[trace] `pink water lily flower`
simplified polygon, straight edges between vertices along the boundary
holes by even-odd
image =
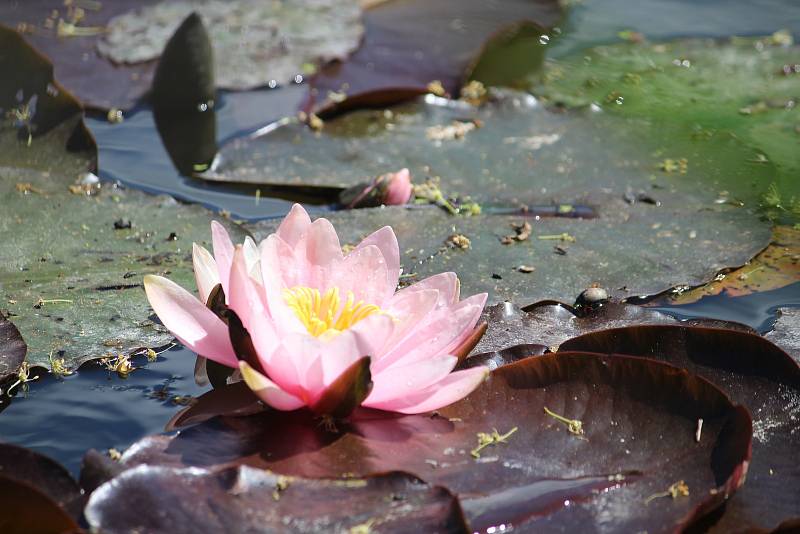
[[[333,225],[324,217],[313,221],[300,205],[295,205],[276,231],[257,246],[248,238],[243,245],[234,246],[223,226],[212,222],[213,255],[195,244],[193,256],[199,299],[167,278],[147,275],[144,284],[150,303],[166,327],[188,348],[216,362],[240,369],[248,386],[267,404],[279,410],[294,410],[304,406],[318,409],[326,393],[347,370],[367,356],[372,385],[361,406],[404,413],[419,413],[435,410],[463,398],[480,384],[489,371],[483,366],[452,372],[458,360],[456,355],[471,338],[488,295],[478,294],[460,301],[458,279],[454,273],[441,273],[397,291],[401,271],[398,243],[393,230],[387,226],[370,235],[345,255]],[[234,311],[249,334],[263,373],[236,357],[227,324],[204,304],[215,285],[221,283],[228,309]]]

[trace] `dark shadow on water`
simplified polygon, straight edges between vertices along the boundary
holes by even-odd
[[[725,294],[707,296],[694,303],[677,306],[656,306],[655,309],[680,319],[688,319],[701,317],[732,321],[748,325],[763,334],[771,330],[775,322],[777,310],[782,307],[800,307],[800,281],[782,288],[738,297],[731,297]]]

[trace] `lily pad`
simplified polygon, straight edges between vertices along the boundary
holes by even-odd
[[[4,384],[9,378],[15,376],[24,362],[27,351],[27,345],[14,324],[7,320],[0,313],[0,384]]]
[[[55,532],[62,533],[80,532],[78,524],[50,497],[32,485],[24,481],[12,478],[8,478],[0,474],[0,527],[4,533],[11,534],[47,533]]]
[[[457,96],[466,80],[464,76],[478,58],[485,41],[513,25],[528,22],[545,28],[556,24],[561,16],[558,2],[551,0],[506,0],[497,4],[488,4],[480,0],[439,0],[435,2],[413,0],[381,2],[364,13],[365,36],[362,46],[344,62],[323,68],[312,80],[313,89],[309,106],[324,114],[336,113],[366,105],[387,105],[427,92],[430,82],[439,81],[443,92]]]
[[[656,362],[634,358],[605,359],[590,354],[566,353],[526,359],[493,371],[490,379],[469,397],[430,416],[404,416],[360,409],[347,421],[336,422],[335,432],[319,425],[310,412],[267,412],[247,417],[221,417],[184,430],[176,436],[147,437],[126,451],[121,462],[128,468],[143,464],[177,467],[219,467],[244,464],[292,476],[321,477],[361,476],[398,468],[416,474],[431,484],[442,484],[458,495],[473,531],[508,522],[518,526],[555,525],[567,530],[602,521],[606,529],[661,531],[680,527],[718,504],[741,483],[749,448],[750,425],[748,413],[735,406],[710,383]],[[646,503],[645,499],[681,480],[691,488],[688,497]],[[565,424],[542,411],[545,406],[560,415],[582,419],[585,434],[568,432]],[[696,418],[704,417],[708,432],[699,444],[693,439]],[[478,433],[497,434],[497,442],[482,445]],[[608,512],[623,509],[625,514]]]
[[[779,311],[779,314],[772,331],[768,333],[765,337],[788,352],[800,364],[800,309],[794,308],[784,308]]]
[[[454,217],[434,207],[392,207],[333,213],[328,217],[337,229],[342,244],[353,244],[384,225],[391,225],[398,237],[406,281],[413,282],[443,271],[458,272],[465,295],[488,291],[490,303],[507,300],[523,304],[553,297],[568,302],[595,281],[620,297],[654,294],[679,284],[699,284],[712,278],[724,266],[742,264],[760,250],[769,238],[768,228],[741,229],[742,211],[727,207],[693,212],[690,227],[681,212],[682,207],[676,206],[669,212],[656,210],[651,206],[631,206],[614,197],[605,198],[599,219],[543,218],[537,221],[520,216],[485,215],[468,217]],[[512,224],[520,224],[529,219],[533,232],[527,240],[504,245],[502,237],[513,232]],[[263,239],[278,226],[273,220],[244,225],[258,239]],[[454,235],[464,235],[469,241],[469,248],[454,247],[447,242]],[[697,228],[696,240],[690,237],[690,228]],[[521,272],[520,266],[533,267],[533,272]],[[564,233],[575,242],[561,240]],[[697,247],[702,247],[703,254],[697,254]]]
[[[107,23],[105,35],[96,43],[99,53],[116,64],[139,64],[157,59],[171,36],[183,20],[193,12],[197,13],[209,29],[215,61],[214,68],[219,88],[247,89],[270,84],[286,84],[315,70],[321,63],[342,59],[359,46],[364,30],[361,20],[361,8],[358,0],[331,1],[299,0],[283,3],[263,2],[259,0],[194,0],[190,1],[162,1],[115,16]],[[137,4],[129,2],[131,8]]]
[[[191,468],[184,469],[154,466],[140,466],[123,473],[94,492],[86,509],[87,521],[92,528],[107,533],[125,533],[135,531],[189,533],[232,531],[241,532],[262,531],[323,532],[403,532],[411,524],[425,532],[467,532],[458,502],[447,490],[429,485],[407,474],[393,473],[373,477],[342,480],[313,480],[284,476],[246,466],[215,470]],[[142,514],[140,510],[150,510],[156,513]]]
[[[85,498],[80,487],[65,468],[52,459],[25,448],[10,444],[0,443],[0,478],[11,480],[27,484],[41,492],[51,499],[72,518],[76,520],[81,516]],[[3,526],[3,522],[8,516],[1,514],[0,526]],[[3,532],[8,532],[4,526]],[[1,496],[0,501],[5,501]]]
[[[1,291],[10,315],[28,343],[28,362],[49,368],[60,359],[68,371],[88,360],[168,343],[173,338],[164,328],[147,319],[151,313],[140,281],[145,274],[170,272],[170,276],[188,287],[192,287],[191,242],[208,242],[211,213],[201,207],[181,205],[169,198],[155,198],[139,192],[106,185],[82,185],[75,183],[86,176],[86,154],[72,155],[62,151],[64,128],[59,128],[34,142],[35,151],[27,151],[14,136],[4,135],[0,143],[11,166],[0,167],[0,190],[5,218],[0,231]],[[84,194],[94,186],[96,193]]]
[[[16,66],[19,75],[2,81],[3,94],[15,94],[14,84],[24,80],[22,87],[35,91],[42,106],[35,112],[42,125],[61,120],[59,124],[21,136],[19,124],[5,122],[0,125],[0,201],[4,215],[0,226],[0,286],[4,308],[28,343],[28,360],[31,364],[69,372],[86,360],[166,344],[173,338],[164,328],[147,319],[151,312],[140,284],[143,274],[171,272],[171,276],[191,287],[193,277],[190,258],[192,241],[208,241],[211,213],[201,207],[181,205],[169,198],[159,198],[107,184],[100,184],[92,173],[97,152],[81,121],[79,104],[67,93],[50,94],[47,87],[59,88],[48,76],[53,73],[46,61],[37,56]],[[11,39],[20,53],[33,54],[27,44]],[[14,54],[0,57],[6,63]],[[234,235],[243,236],[233,226]]]
[[[584,350],[606,354],[638,355],[665,361],[714,382],[735,402],[741,403],[752,413],[754,434],[752,459],[744,488],[728,502],[722,515],[714,518],[712,532],[726,532],[746,530],[771,530],[786,520],[800,517],[800,468],[797,461],[797,452],[800,448],[800,433],[797,428],[800,417],[800,367],[788,354],[760,336],[727,330],[661,325],[614,329],[587,334],[562,343],[560,351]]]
[[[712,281],[705,285],[685,291],[670,291],[657,299],[648,303],[648,305],[680,305],[693,303],[706,296],[724,294],[731,297],[735,297],[782,288],[800,281],[800,230],[789,226],[776,226],[773,230],[773,237],[769,245],[744,266],[728,272],[722,272]]]
[[[666,129],[665,133],[677,141],[665,158],[677,158],[682,151],[699,144],[713,144],[716,140],[734,137],[741,140],[747,148],[745,169],[758,173],[759,167],[772,167],[772,177],[761,179],[740,172],[737,184],[720,183],[735,196],[747,195],[752,183],[757,192],[766,193],[773,182],[784,208],[791,208],[792,200],[800,198],[800,186],[795,178],[800,168],[799,135],[796,129],[800,114],[795,106],[798,74],[795,69],[799,47],[776,45],[768,39],[733,39],[725,41],[687,40],[653,44],[627,43],[596,48],[549,62],[535,92],[551,101],[574,105],[597,104],[615,116],[642,118]]]

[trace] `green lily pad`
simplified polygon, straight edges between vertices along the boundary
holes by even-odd
[[[325,123],[321,132],[315,132],[296,122],[277,127],[258,137],[237,139],[222,147],[218,163],[203,178],[218,181],[311,187],[346,187],[395,169],[407,167],[418,184],[427,177],[440,177],[444,193],[466,195],[483,204],[511,206],[588,201],[593,193],[608,191],[633,203],[652,203],[662,210],[687,203],[710,208],[715,202],[730,202],[730,192],[721,194],[721,184],[733,178],[769,185],[775,174],[773,165],[750,163],[747,147],[735,138],[721,136],[710,140],[672,139],[664,137],[660,126],[633,119],[623,121],[609,114],[586,111],[555,113],[545,109],[526,92],[492,91],[493,101],[478,109],[463,102],[430,97],[384,110],[361,110]],[[756,208],[760,195],[749,193],[735,196]],[[676,160],[675,169],[661,170],[667,155]],[[749,227],[758,222],[754,218],[739,225]]]
[[[67,369],[74,369],[85,361],[109,354],[128,353],[137,348],[164,345],[172,339],[171,334],[147,318],[151,313],[142,286],[142,276],[151,273],[167,274],[186,287],[193,287],[191,245],[193,241],[208,243],[210,237],[209,224],[213,214],[201,207],[182,205],[167,197],[156,197],[106,184],[93,186],[76,184],[78,180],[87,179],[92,152],[72,154],[64,150],[65,138],[73,128],[66,124],[39,138],[28,148],[8,129],[0,133],[0,201],[4,215],[0,231],[0,294],[4,300],[3,305],[29,345],[28,360],[32,365],[51,367],[50,357],[63,360]]]
[[[796,178],[800,165],[800,113],[797,109],[800,47],[774,44],[775,38],[718,41],[693,39],[654,44],[627,43],[599,47],[563,58],[546,62],[546,69],[534,92],[551,101],[573,106],[595,104],[617,117],[644,119],[656,128],[663,129],[663,136],[673,140],[668,151],[663,152],[664,166],[669,166],[668,159],[676,160],[693,147],[705,146],[705,151],[712,155],[721,140],[735,138],[745,145],[744,159],[717,160],[725,173],[718,186],[742,197],[769,193],[774,182],[771,203],[790,211],[794,200],[800,204],[800,183]],[[617,127],[625,127],[626,122],[620,121]]]
[[[581,291],[593,283],[599,283],[616,296],[650,295],[680,284],[698,284],[711,278],[724,266],[740,265],[761,249],[770,239],[770,229],[761,226],[743,225],[744,211],[730,206],[675,205],[669,210],[646,205],[629,205],[619,198],[606,197],[598,219],[544,218],[530,221],[532,232],[528,240],[502,244],[501,239],[514,231],[511,225],[526,221],[522,216],[490,215],[455,217],[435,207],[388,207],[332,213],[328,217],[337,229],[342,244],[357,244],[363,237],[385,225],[392,226],[398,237],[406,282],[410,283],[440,272],[453,271],[459,275],[464,295],[485,291],[490,294],[489,303],[507,300],[520,304],[546,299],[557,299],[571,303]],[[244,225],[259,240],[277,229],[277,221],[264,221]],[[452,235],[464,235],[469,241],[468,249],[453,245]],[[562,234],[572,238],[575,242],[561,241]]]

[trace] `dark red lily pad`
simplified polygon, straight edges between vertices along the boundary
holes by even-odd
[[[680,324],[679,320],[655,310],[616,301],[605,301],[593,307],[575,307],[555,301],[541,301],[521,309],[508,301],[485,308],[481,319],[489,324],[488,330],[473,351],[473,355],[466,360],[473,365],[478,357],[485,363],[493,359],[497,365],[507,363],[535,353],[539,354],[557,347],[566,340],[586,333],[619,327],[664,324]],[[729,328],[756,333],[747,326],[729,322],[704,319],[693,319],[683,324]]]
[[[456,533],[467,532],[458,500],[446,489],[431,486],[408,474],[395,472],[373,477],[343,480],[311,480],[277,475],[271,472],[244,466],[216,470],[171,468],[155,466],[141,466],[127,471],[94,492],[86,509],[86,517],[91,527],[105,533],[154,532],[186,533],[249,532],[407,532],[411,524],[422,532]],[[142,513],[143,509],[154,513]]]
[[[5,534],[50,534],[54,533],[65,534],[83,532],[72,518],[53,500],[47,495],[29,483],[13,478],[6,477],[0,474],[0,530]]]
[[[55,461],[45,456],[28,449],[10,444],[0,443],[0,479],[11,480],[27,485],[41,493],[66,514],[76,520],[81,516],[84,500],[84,496],[80,487],[65,468]],[[0,532],[8,532],[3,526],[4,513],[0,511]],[[0,510],[5,498],[0,494]],[[0,482],[0,487],[4,486],[4,482]],[[6,507],[6,511],[13,509]]]
[[[27,351],[27,346],[24,340],[15,325],[0,315],[0,384],[3,384],[18,373],[25,359]]]
[[[770,530],[789,519],[800,517],[800,464],[797,459],[800,448],[800,367],[787,353],[760,336],[728,330],[662,325],[614,329],[587,334],[563,343],[560,350],[585,350],[603,353],[622,353],[655,358],[686,369],[715,383],[734,400],[748,408],[753,415],[753,455],[745,487],[727,505],[723,514],[713,526],[713,532],[727,532],[751,529]]]
[[[293,476],[318,477],[360,476],[399,469],[415,474],[432,484],[442,484],[458,495],[474,530],[505,523],[534,528],[554,521],[567,532],[602,522],[609,530],[642,531],[672,531],[718,504],[742,482],[749,455],[751,429],[749,416],[710,383],[665,364],[638,358],[603,358],[592,354],[562,353],[523,360],[495,370],[487,382],[469,397],[433,415],[406,416],[358,409],[348,421],[337,421],[335,432],[321,425],[310,411],[283,412],[271,411],[247,417],[220,417],[187,429],[173,437],[154,436],[133,445],[121,460],[127,468],[142,464],[178,467],[220,467],[245,464]],[[648,497],[682,480],[690,487],[690,496],[644,503]],[[563,424],[543,411],[544,406],[565,417],[582,419],[585,435],[572,435]],[[491,434],[495,429],[506,441],[478,449],[480,433]],[[695,442],[694,431],[698,417],[705,420],[703,440]]]
[[[307,107],[329,114],[364,106],[384,106],[428,92],[429,82],[439,80],[445,92],[457,97],[472,64],[476,62],[485,41],[512,25],[527,22],[546,27],[556,24],[561,15],[558,2],[551,0],[505,0],[491,4],[481,0],[439,0],[435,2],[413,0],[385,2],[364,12],[365,33],[362,46],[342,63],[335,63],[323,69],[312,80],[312,95]],[[349,97],[342,101],[330,95],[343,93]]]

